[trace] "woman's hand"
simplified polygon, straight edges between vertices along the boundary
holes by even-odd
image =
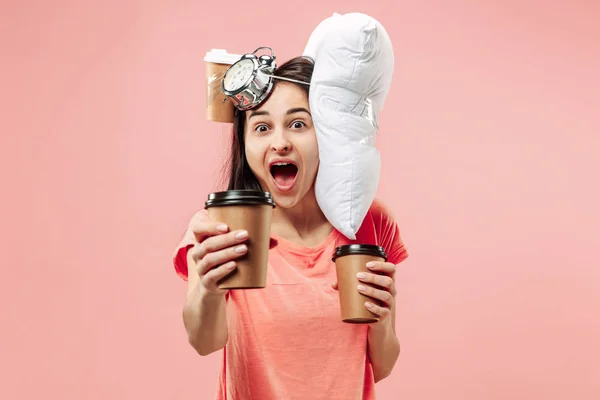
[[[229,232],[229,228],[224,224],[220,222],[203,219],[196,221],[192,221],[190,228],[193,232],[196,239],[194,247],[190,249],[188,254],[194,261],[194,268],[190,266],[190,272],[195,271],[199,278],[198,283],[205,292],[209,294],[220,294],[225,295],[228,290],[218,289],[218,282],[232,272],[236,267],[236,259],[246,254],[247,250],[246,242],[248,237],[247,231],[241,230]]]
[[[365,302],[365,307],[372,312],[380,317],[380,322],[384,320],[390,316],[395,302],[396,291],[395,282],[395,277],[396,267],[393,263],[385,262],[370,262],[366,264],[370,272],[362,272],[357,275],[358,280],[357,289],[359,292],[375,300]],[[338,289],[337,282],[331,286],[336,290]],[[361,282],[367,283],[376,287],[371,287],[366,285],[362,285]]]

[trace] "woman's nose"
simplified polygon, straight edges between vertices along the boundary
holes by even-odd
[[[291,144],[288,142],[282,142],[280,143],[276,143],[271,146],[272,151],[276,152],[277,153],[282,153],[289,152],[291,149]]]
[[[287,138],[285,134],[283,134],[279,133],[278,135],[274,135],[273,138],[275,139],[271,145],[271,150],[277,153],[283,153],[288,152],[292,150],[292,146],[290,141]]]

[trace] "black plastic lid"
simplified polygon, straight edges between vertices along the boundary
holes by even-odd
[[[208,199],[205,204],[205,208],[222,206],[241,205],[270,205],[275,208],[275,203],[271,195],[271,193],[267,192],[252,190],[231,190],[229,191],[217,192],[209,194]]]
[[[387,262],[387,255],[383,247],[378,246],[374,245],[360,244],[351,244],[337,247],[332,260],[335,261],[337,258],[350,255],[369,255],[383,258]]]

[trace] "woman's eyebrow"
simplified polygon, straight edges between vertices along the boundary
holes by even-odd
[[[300,112],[304,112],[310,115],[312,114],[305,108],[301,107],[298,108],[294,108],[290,109],[287,111],[287,115],[288,115]]]
[[[267,111],[253,111],[248,118],[249,121],[252,117],[257,116],[265,115],[269,115],[269,112]]]

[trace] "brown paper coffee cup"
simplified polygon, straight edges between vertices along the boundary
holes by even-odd
[[[234,105],[222,91],[222,83],[224,75],[231,65],[240,59],[240,55],[226,53],[226,50],[214,49],[207,53],[204,59],[205,65],[207,88],[206,92],[207,106],[207,119],[215,122],[226,123],[232,123],[234,119]]]
[[[237,268],[230,274],[219,282],[219,289],[241,289],[264,288],[266,284],[270,243],[270,234],[272,215],[275,204],[269,192],[243,190],[214,193],[210,194],[206,203],[206,207],[210,219],[227,224],[230,230],[246,230],[248,234],[248,239],[246,243],[248,250],[244,256],[236,260]]]
[[[356,324],[373,323],[378,321],[379,317],[370,311],[365,306],[366,301],[377,304],[376,300],[360,293],[356,287],[360,284],[366,286],[373,286],[358,280],[357,274],[360,272],[369,272],[366,266],[367,262],[376,261],[381,262],[387,260],[387,256],[383,248],[378,246],[359,244],[341,246],[336,249],[333,259],[336,265],[341,314],[341,318],[343,322]]]

